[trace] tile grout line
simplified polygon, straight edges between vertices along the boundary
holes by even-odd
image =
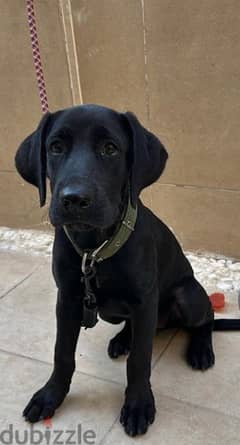
[[[140,0],[141,6],[142,20],[142,24],[143,44],[144,66],[144,73],[145,93],[146,107],[147,123],[149,129],[150,119],[150,111],[149,90],[149,86],[148,65],[148,57],[147,40],[147,36],[145,10],[145,5],[144,0]]]
[[[108,378],[100,377],[94,374],[90,374],[86,372],[78,370],[76,370],[75,373],[81,374],[88,377],[95,378],[98,380],[108,383],[115,384],[119,386],[122,386],[122,383],[120,382],[109,379]]]
[[[171,400],[183,403],[189,406],[204,410],[231,418],[239,421],[239,417],[236,415],[228,414],[218,409],[212,408],[195,403],[189,401],[179,397],[173,397],[163,392],[160,395]],[[37,358],[30,357],[22,354],[20,354],[0,348],[0,353],[29,360],[33,362],[37,362],[43,365],[51,366],[52,363],[41,360]],[[87,377],[94,378],[98,380],[103,381],[107,383],[115,384],[122,387],[122,383],[87,373],[82,371],[76,370],[75,374],[83,375]],[[100,441],[98,445],[103,445],[108,435],[112,430],[116,424],[119,417],[119,414],[113,423],[102,439]],[[168,347],[173,339],[177,335],[178,331],[176,331],[171,338],[167,345],[162,352],[155,363],[154,367]]]
[[[154,369],[157,364],[160,360],[163,355],[166,351],[176,336],[179,331],[177,328],[172,335],[164,348],[160,353],[155,360],[152,365],[152,370]]]
[[[17,357],[42,364],[42,365],[53,366],[53,363],[36,358],[21,354],[11,351],[0,348],[0,353]],[[112,380],[107,378],[100,377],[94,374],[90,374],[86,372],[76,369],[73,374],[78,374],[89,377],[94,378],[103,382],[114,384],[122,387],[122,383],[117,381]]]
[[[2,169],[4,170],[0,170],[0,174],[3,173],[11,173],[15,174],[16,172],[14,170]]]
[[[119,417],[119,415],[118,415],[110,427],[106,432],[103,437],[98,444],[99,445],[103,445],[105,442],[108,436],[111,432],[115,426],[118,421]]]
[[[160,394],[165,398],[181,403],[188,405],[188,406],[204,410],[234,419],[238,421],[240,417],[236,415],[228,414],[221,410],[200,405],[199,404],[190,402],[181,398],[173,397],[163,392]],[[0,348],[0,353],[4,353],[4,354],[23,358],[31,361],[40,363],[44,365],[51,365],[51,363],[43,361],[39,359],[30,357],[10,351],[7,351]],[[120,382],[113,381],[106,379],[77,370],[76,369],[75,373],[84,375],[85,376],[98,379],[96,380],[104,381],[107,383],[111,383],[119,385],[123,385]],[[119,417],[119,414],[109,429],[105,434],[98,444],[99,445],[103,445],[106,438],[116,424]],[[177,332],[171,337],[174,338]]]
[[[211,408],[204,406],[200,405],[187,401],[177,398],[164,394],[162,394],[164,398],[169,399],[173,401],[182,403],[189,406],[189,407],[193,407],[199,409],[206,410],[212,413],[217,414],[239,421],[239,417],[231,414],[230,415],[224,412],[217,409]],[[104,445],[105,442],[108,436],[111,432],[116,424],[119,418],[119,414],[109,429],[105,434],[98,444],[99,445]]]
[[[38,268],[38,265],[31,273],[26,276],[20,281],[15,285],[9,289],[4,293],[0,296],[0,300],[4,298],[15,289],[23,283],[29,278],[33,275]]]
[[[161,393],[161,397],[162,395],[163,397],[177,402],[182,403],[189,406],[189,407],[193,407],[199,409],[206,410],[212,413],[218,414],[237,420],[239,423],[240,416],[235,415],[231,414],[227,414],[227,413],[218,409],[213,408],[197,404],[198,403],[193,403],[189,401],[179,398],[173,397],[164,393]]]
[[[220,187],[216,187],[204,185],[187,184],[181,183],[175,183],[161,182],[157,181],[155,184],[155,185],[162,186],[166,186],[179,188],[190,189],[195,189],[212,191],[221,192],[239,193],[240,191],[240,189],[228,188]]]
[[[59,0],[59,5],[62,21],[64,35],[66,55],[67,59],[68,69],[70,82],[70,86],[72,95],[73,105],[83,104],[83,98],[81,84],[79,65],[78,57],[77,52],[74,26],[72,13],[71,0]]]
[[[194,403],[188,401],[181,398],[173,397],[168,394],[162,393],[161,394],[164,398],[169,399],[173,401],[185,404],[191,407],[209,411],[209,412],[217,414],[231,418],[239,422],[239,417],[236,415],[228,414],[221,410],[204,406]],[[52,365],[48,362],[42,361],[42,360],[15,353],[13,352],[4,350],[0,348],[0,352],[5,354],[23,358],[34,362],[38,362],[44,365]],[[119,418],[119,413],[108,430],[98,444],[99,445],[104,445],[106,439],[113,429],[117,422]],[[121,385],[120,383],[99,377],[88,374],[81,371],[76,370],[75,373],[82,374],[88,377],[95,378],[98,380],[104,381],[107,383],[112,383],[116,384]],[[174,338],[177,332],[171,337]]]
[[[26,359],[31,361],[40,363],[44,365],[52,365],[52,363],[41,360],[42,359],[35,358],[22,354],[7,350],[0,348],[0,353],[7,354],[5,355],[10,355],[12,356],[21,358]]]

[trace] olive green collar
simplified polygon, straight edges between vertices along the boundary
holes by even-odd
[[[95,262],[100,262],[104,260],[113,256],[126,242],[134,229],[137,217],[137,205],[135,209],[131,203],[130,194],[129,192],[128,202],[127,206],[120,222],[114,234],[109,240],[105,240],[98,248],[94,249],[81,249],[76,243],[73,239],[69,229],[66,225],[63,226],[65,233],[75,249],[79,255],[83,257],[82,265],[82,269],[86,268],[85,267],[86,260],[90,260],[92,265]]]

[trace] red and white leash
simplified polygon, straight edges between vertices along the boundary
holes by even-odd
[[[39,46],[38,38],[37,33],[36,22],[34,10],[34,0],[26,0],[26,4],[28,21],[33,57],[36,75],[37,83],[41,104],[43,114],[49,110],[46,88],[44,78],[42,65]]]

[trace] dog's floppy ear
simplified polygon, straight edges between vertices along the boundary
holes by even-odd
[[[45,141],[47,124],[48,124],[51,113],[47,112],[42,118],[36,130],[25,139],[21,144],[17,151],[15,158],[15,164],[18,171],[21,176],[28,182],[38,187],[41,207],[45,204],[46,198],[46,156]]]
[[[142,126],[136,117],[133,113],[128,112],[124,114],[127,119],[131,134],[131,143],[132,147],[131,160],[131,175],[130,179],[131,193],[131,200],[134,207],[136,206],[137,199],[142,189],[152,184],[159,178],[163,171],[168,157],[168,153],[158,138]]]

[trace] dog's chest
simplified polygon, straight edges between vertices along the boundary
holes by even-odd
[[[122,301],[128,301],[129,297],[128,281],[120,279],[121,278],[114,273],[112,274],[101,274],[97,275],[96,280],[96,293],[99,304],[103,304],[109,299],[113,300],[117,302]]]
[[[99,280],[99,287],[96,291],[98,309],[101,317],[102,318],[107,321],[111,321],[112,317],[127,317],[129,313],[129,305],[128,303],[129,297],[127,289],[118,282],[113,283],[112,280],[104,279]]]
[[[97,271],[96,280],[96,285],[95,290],[97,299],[97,303],[100,313],[101,314],[107,317],[112,316],[126,316],[129,312],[129,305],[133,303],[134,295],[131,284],[131,280],[126,275],[123,270],[109,267],[105,267]]]

